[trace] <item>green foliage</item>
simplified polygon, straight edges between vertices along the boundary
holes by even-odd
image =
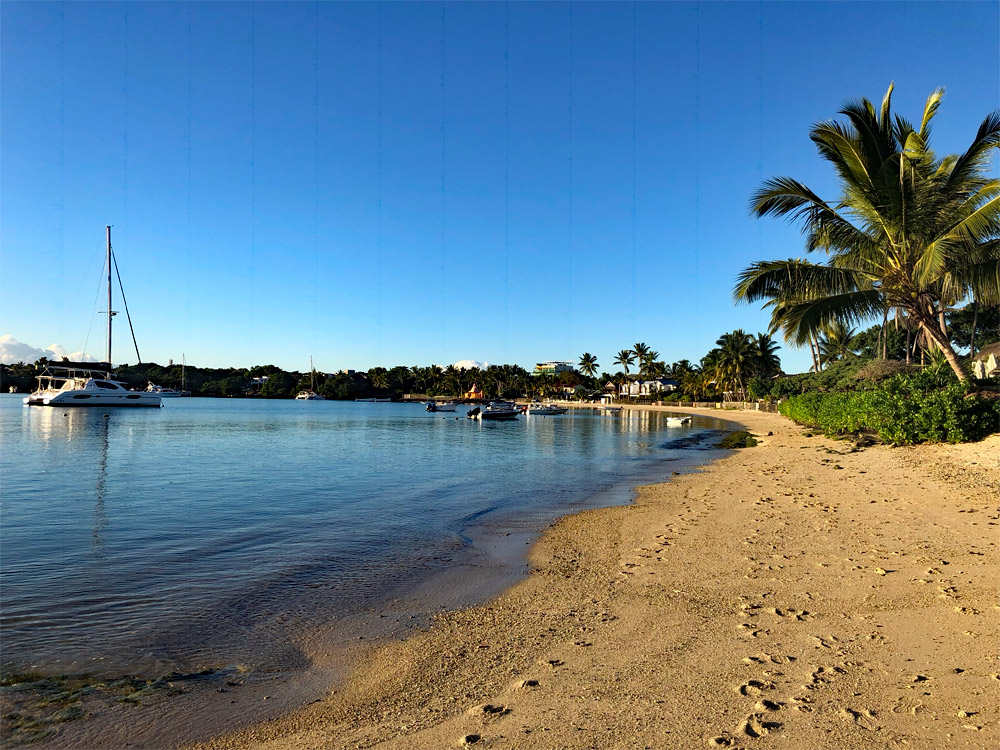
[[[1000,430],[1000,401],[967,394],[966,384],[958,381],[949,372],[937,373],[926,370],[912,375],[896,375],[870,390],[835,393],[810,392],[791,397],[779,406],[780,413],[798,423],[818,428],[831,435],[868,431],[877,433],[884,442],[902,446],[922,442],[945,442],[956,443],[977,440]]]
[[[952,343],[957,349],[969,349],[972,339],[974,321],[976,325],[975,332],[976,350],[990,343],[1000,340],[1000,306],[978,305],[978,311],[975,304],[969,304],[964,307],[950,311],[948,315],[948,328]]]
[[[267,381],[260,387],[260,395],[266,398],[287,398],[295,395],[293,391],[297,392],[297,379],[290,374],[279,370],[280,371],[269,373]]]
[[[771,393],[772,385],[771,381],[758,377],[754,377],[748,382],[747,392],[750,400],[757,401],[770,397]]]
[[[880,359],[873,359],[861,367],[855,374],[855,378],[860,381],[864,381],[879,382],[895,375],[915,371],[915,366],[906,364],[897,360],[888,359],[884,360]]]

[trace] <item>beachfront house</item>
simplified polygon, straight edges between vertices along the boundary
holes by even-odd
[[[978,379],[982,379],[992,377],[1000,373],[1000,342],[996,342],[981,348],[972,361],[973,371],[973,376]]]
[[[678,390],[680,384],[678,381],[668,378],[660,378],[656,379],[643,381],[631,381],[620,386],[619,393],[619,398],[624,398],[637,399],[641,397],[650,397],[655,396],[663,392],[670,392]]]
[[[553,374],[553,375],[564,372],[573,372],[574,368],[572,363],[567,361],[547,361],[536,364],[532,375]]]

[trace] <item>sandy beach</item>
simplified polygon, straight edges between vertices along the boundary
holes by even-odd
[[[997,572],[1000,513],[1000,435],[967,446],[864,447],[815,435],[776,415],[751,412],[719,413],[762,437],[759,446],[734,452],[699,472],[640,489],[633,505],[588,511],[561,519],[531,548],[532,575],[483,606],[442,615],[425,631],[370,651],[350,678],[329,696],[288,716],[196,746],[200,748],[439,748],[472,744],[486,748],[994,748],[1000,745]]]

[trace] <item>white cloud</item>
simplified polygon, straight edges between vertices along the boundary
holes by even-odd
[[[19,341],[11,334],[0,335],[0,363],[7,364],[12,364],[20,362],[33,363],[42,357],[46,357],[53,361],[66,357],[73,361],[95,362],[100,361],[81,351],[69,352],[61,345],[54,343],[43,349],[35,347]]]
[[[489,367],[489,363],[468,359],[457,362],[453,365],[456,369],[465,370],[477,369],[484,370]]]

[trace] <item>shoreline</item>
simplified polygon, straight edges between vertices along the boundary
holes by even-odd
[[[764,412],[710,413],[758,434],[762,443],[711,462],[704,470],[641,488],[634,503],[564,515],[533,544],[531,575],[482,606],[441,614],[427,629],[371,650],[347,681],[322,700],[278,719],[192,746],[197,748],[446,747],[472,743],[482,747],[834,747],[860,750],[873,747],[995,747],[1000,737],[996,641],[995,576],[1000,434],[973,445],[853,449],[849,443],[807,434],[787,419]],[[708,409],[652,408],[705,415]]]
[[[103,692],[105,683],[136,682],[143,709],[135,709],[129,693],[117,699],[125,705],[111,703],[118,690],[103,698],[92,695],[80,705],[88,719],[63,725],[60,732],[37,743],[39,747],[177,746],[186,742],[204,741],[223,731],[240,731],[253,723],[273,719],[314,702],[363,663],[370,649],[405,639],[424,628],[441,612],[459,610],[486,603],[530,574],[529,547],[557,518],[585,509],[630,504],[635,496],[636,479],[619,480],[613,485],[583,486],[573,501],[491,515],[455,533],[468,547],[461,562],[403,586],[386,590],[384,600],[373,601],[357,612],[321,622],[289,644],[308,658],[308,667],[288,672],[261,672],[208,663],[205,671],[140,678],[82,674],[69,676],[70,687],[57,689],[60,696],[93,685]],[[715,442],[703,428],[694,450],[650,464],[634,475],[648,482],[677,472],[696,471],[719,452],[707,447]],[[708,424],[721,425],[713,413]]]

